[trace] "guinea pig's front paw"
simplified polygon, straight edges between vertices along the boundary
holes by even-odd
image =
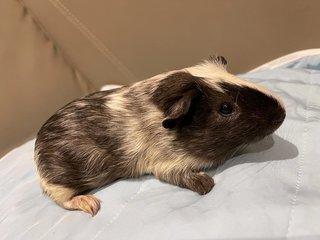
[[[187,188],[202,195],[206,194],[211,191],[211,190],[214,186],[214,181],[212,177],[203,172],[198,172],[200,173],[193,173],[189,176],[187,178],[185,183],[186,183]]]

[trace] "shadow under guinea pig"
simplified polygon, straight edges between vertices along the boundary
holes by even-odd
[[[218,174],[227,169],[239,164],[248,163],[258,163],[272,161],[276,161],[292,159],[298,156],[299,152],[297,147],[292,143],[288,141],[277,135],[274,134],[269,136],[258,142],[249,145],[243,149],[238,151],[231,159],[229,159],[223,164],[216,169],[210,171],[210,175],[214,175]]]
[[[218,168],[206,172],[211,176],[216,175],[227,169],[239,164],[250,163],[257,163],[291,159],[297,157],[299,152],[297,148],[294,144],[274,134],[269,136],[258,142],[249,145],[245,148],[235,153],[233,157],[229,159],[223,164],[218,167]],[[138,178],[119,179],[109,184],[97,189],[90,191],[91,195],[118,182],[124,180],[130,182],[134,182],[156,178],[152,175],[146,175]],[[259,152],[261,154],[255,154]]]

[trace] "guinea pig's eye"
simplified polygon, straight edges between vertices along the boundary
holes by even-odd
[[[230,103],[224,102],[226,103],[222,103],[219,110],[222,115],[230,115],[233,111],[233,105]]]

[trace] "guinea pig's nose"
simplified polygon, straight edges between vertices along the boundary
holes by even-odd
[[[279,111],[278,112],[274,117],[273,123],[276,125],[279,125],[280,126],[283,122],[286,116],[286,113],[284,109],[283,108],[279,108]]]

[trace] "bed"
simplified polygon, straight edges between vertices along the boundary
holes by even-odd
[[[140,239],[295,239],[320,239],[320,150],[319,146],[320,126],[320,49],[314,49],[289,55],[266,64],[239,77],[261,84],[282,97],[287,110],[287,117],[283,125],[271,136],[255,144],[249,146],[217,169],[210,170],[209,174],[215,178],[216,186],[209,194],[202,196],[188,190],[161,182],[152,176],[146,176],[138,179],[120,180],[107,187],[94,191],[98,198],[102,200],[102,207],[99,213],[94,217],[79,211],[67,211],[59,207],[48,198],[42,194],[33,161],[34,140],[28,142],[8,153],[0,161],[0,239]]]

